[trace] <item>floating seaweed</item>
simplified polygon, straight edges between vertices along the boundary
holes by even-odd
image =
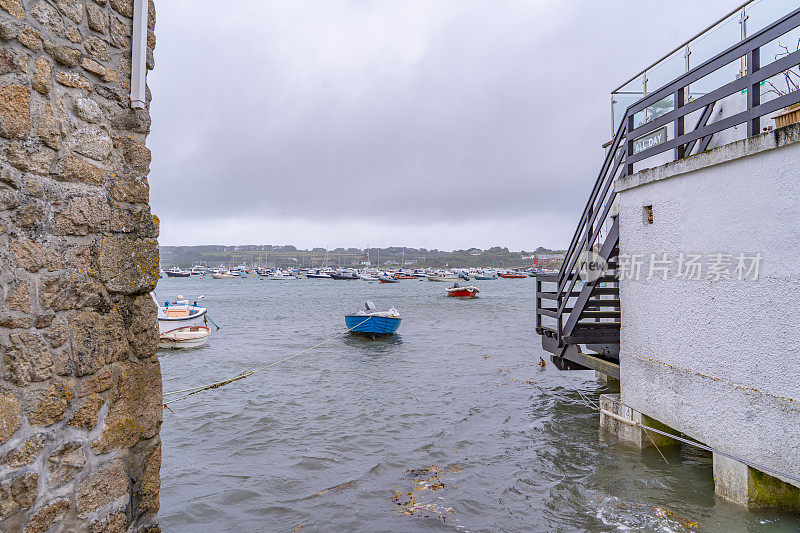
[[[404,475],[413,478],[411,490],[404,491],[396,489],[392,492],[391,500],[399,507],[397,511],[399,516],[416,516],[424,518],[436,518],[445,522],[453,513],[453,507],[446,507],[427,501],[417,501],[417,496],[430,490],[433,493],[441,493],[447,488],[454,488],[453,484],[449,486],[440,476],[454,473],[463,469],[459,464],[446,468],[432,466],[425,468],[410,469],[405,471]]]
[[[357,484],[353,481],[348,481],[323,490],[319,491],[314,494],[316,496],[321,496],[326,494],[332,491],[340,491],[349,488],[355,488]]]

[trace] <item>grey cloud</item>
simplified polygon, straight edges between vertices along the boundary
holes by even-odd
[[[185,20],[188,2],[169,0],[159,3],[157,70],[151,73],[153,128],[149,144],[154,153],[151,180],[153,205],[167,231],[171,221],[207,218],[288,216],[316,222],[357,221],[376,215],[421,224],[522,218],[533,214],[578,217],[603,156],[600,146],[610,136],[609,89],[730,7],[728,2],[594,2],[437,1],[425,2],[254,2],[228,3],[224,16],[217,16],[219,2],[193,0],[190,21]],[[394,39],[370,34],[370,23],[383,24],[394,15],[403,20]],[[359,34],[351,39],[334,30],[326,40],[326,27],[339,24]],[[405,13],[422,9],[427,27],[419,29]],[[570,226],[551,228],[569,241]],[[696,14],[689,20],[672,16],[682,11]],[[448,247],[446,234],[440,247]]]

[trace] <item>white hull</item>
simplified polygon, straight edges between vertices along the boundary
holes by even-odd
[[[159,342],[159,348],[166,349],[173,349],[196,348],[200,347],[206,344],[210,333],[210,329],[206,327],[201,326],[197,327],[185,327],[179,328],[160,335]]]
[[[451,281],[456,282],[460,280],[460,278],[456,277],[434,276],[429,276],[428,279],[429,281],[440,282],[449,282]]]
[[[231,279],[237,277],[229,274],[218,273],[214,273],[210,276],[214,279]]]

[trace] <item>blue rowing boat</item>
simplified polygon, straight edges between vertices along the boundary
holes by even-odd
[[[397,311],[393,308],[388,311],[375,311],[373,302],[366,302],[366,311],[360,311],[355,314],[345,316],[345,322],[349,331],[353,333],[371,336],[389,336],[395,333],[399,327],[402,319]]]

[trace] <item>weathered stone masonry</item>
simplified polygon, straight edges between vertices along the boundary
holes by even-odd
[[[160,478],[161,373],[156,354],[155,304],[148,295],[158,279],[157,222],[150,212],[148,182],[150,151],[144,146],[150,123],[148,109],[131,109],[130,98],[133,0],[0,0],[0,531],[157,531]],[[147,68],[153,68],[155,5],[149,4]]]

